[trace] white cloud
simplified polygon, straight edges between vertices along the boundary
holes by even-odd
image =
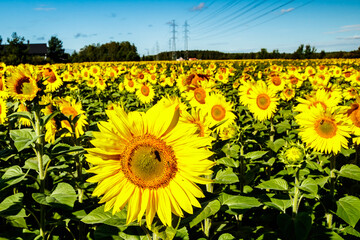
[[[340,39],[351,40],[360,39],[360,35],[353,35],[355,36],[343,37],[339,37],[336,39]]]
[[[296,8],[290,8],[286,9],[281,9],[281,13],[288,13],[294,10]]]
[[[52,11],[57,9],[55,8],[51,8],[37,7],[38,8],[34,8],[34,10],[39,11]]]
[[[341,26],[338,30],[330,32],[326,32],[329,34],[339,33],[344,32],[356,31],[360,31],[360,24],[357,24],[353,25],[349,25]]]
[[[196,6],[195,6],[190,10],[195,11],[200,11],[204,9],[205,8],[205,4],[206,3],[202,2],[200,3]]]

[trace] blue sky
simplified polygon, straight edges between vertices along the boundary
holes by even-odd
[[[0,33],[4,43],[14,32],[33,43],[47,43],[51,36],[56,36],[63,41],[63,45],[67,52],[78,51],[86,45],[116,41],[129,41],[136,46],[140,55],[156,54],[157,52],[168,51],[174,47],[172,41],[173,19],[175,23],[175,50],[185,50],[185,30],[187,30],[188,44],[188,50],[216,50],[226,52],[256,52],[265,47],[269,52],[276,49],[282,52],[294,52],[300,44],[309,44],[319,51],[347,51],[356,50],[360,45],[360,0],[288,0],[284,1],[266,0],[235,0],[231,1],[201,0],[197,1],[189,0],[184,1],[162,0],[155,1],[135,0],[131,1],[97,0],[80,1],[76,0],[43,0],[39,1],[25,0],[16,1],[2,0],[0,19],[1,24]],[[186,21],[188,26],[184,27]]]

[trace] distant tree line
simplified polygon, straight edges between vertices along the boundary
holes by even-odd
[[[135,45],[127,41],[120,42],[116,42],[112,41],[113,42],[102,44],[90,45],[86,46],[79,51],[79,53],[75,52],[71,55],[71,62],[81,62],[104,61],[139,61],[140,57],[137,52]]]
[[[7,38],[7,44],[2,44],[3,39],[0,35],[0,61],[4,62],[8,65],[17,65],[21,63],[41,64],[52,63],[81,62],[108,61],[139,61],[172,60],[173,56],[173,52],[162,52],[156,55],[143,56],[140,58],[135,45],[127,41],[119,42],[114,41],[103,44],[94,44],[85,46],[78,52],[74,51],[71,55],[65,52],[62,41],[55,36],[51,37],[47,44],[47,52],[46,57],[37,55],[30,54],[29,51],[31,44],[15,32],[11,36],[11,38]],[[357,50],[346,52],[342,51],[334,52],[324,52],[326,51],[317,52],[316,48],[309,45],[302,44],[292,53],[281,53],[277,50],[273,50],[272,52],[268,52],[266,48],[262,48],[259,52],[241,53],[226,53],[218,51],[203,50],[175,51],[176,58],[180,58],[187,59],[187,57],[205,60],[218,60],[241,59],[311,59],[334,58],[360,58],[360,46]]]
[[[74,51],[71,55],[65,52],[62,41],[55,36],[52,36],[48,42],[46,52],[43,56],[29,53],[29,51],[32,44],[23,37],[14,32],[11,36],[11,38],[7,38],[7,43],[3,44],[3,40],[0,35],[0,62],[4,62],[8,65],[17,65],[23,63],[37,64],[56,63],[79,62],[104,61],[139,61],[140,57],[134,44],[127,41],[119,42],[113,42],[102,44],[95,44],[86,46],[78,52]]]
[[[193,58],[205,60],[218,60],[241,59],[312,59],[335,58],[360,58],[360,47],[356,50],[348,52],[341,51],[335,52],[324,52],[326,51],[317,52],[315,47],[312,47],[309,45],[304,46],[302,43],[295,52],[291,53],[281,53],[277,50],[273,50],[272,52],[268,52],[266,48],[262,48],[259,52],[241,53],[226,53],[217,51],[201,50],[180,51],[176,51],[175,54],[177,59],[181,58],[186,59],[185,56],[189,56],[189,58]],[[162,52],[157,55],[143,56],[142,60],[152,61],[153,60],[171,60],[173,55],[172,52]]]

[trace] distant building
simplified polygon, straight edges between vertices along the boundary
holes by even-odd
[[[48,52],[47,44],[45,43],[40,43],[36,44],[26,44],[28,47],[28,54],[32,56],[37,56],[44,57],[44,59],[46,59]],[[0,49],[3,49],[6,53],[6,49],[8,45],[0,45]]]
[[[28,53],[33,56],[41,56],[45,58],[46,59],[48,51],[46,43],[40,43],[38,44],[28,44],[29,48],[29,49]]]

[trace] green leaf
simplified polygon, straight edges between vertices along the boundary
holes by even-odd
[[[348,226],[343,230],[344,232],[345,233],[350,234],[359,238],[360,238],[360,233],[353,228],[349,226]]]
[[[296,239],[299,240],[304,240],[308,239],[308,236],[310,232],[312,225],[312,219],[310,215],[308,213],[304,212],[299,212],[296,216],[294,223],[295,225],[295,229]]]
[[[46,200],[47,196],[45,194],[41,193],[33,193],[32,196],[34,200],[38,203],[43,205],[47,205],[50,206],[50,202],[49,204]]]
[[[283,139],[281,138],[274,141],[275,142],[268,141],[267,144],[268,147],[275,152],[278,152],[279,149],[285,145],[286,141]]]
[[[79,146],[71,146],[67,144],[62,143],[58,143],[52,148],[51,153],[52,153],[51,156],[54,157],[61,155],[62,155],[73,152],[79,152],[84,151],[83,147]]]
[[[42,117],[43,121],[43,124],[46,125],[48,121],[49,121],[61,112],[59,111],[55,111],[50,114]]]
[[[346,157],[348,157],[352,154],[356,152],[356,150],[352,148],[347,149],[343,148],[342,147],[340,153]]]
[[[236,238],[232,235],[233,234],[228,233],[223,233],[223,234],[219,236],[218,240],[232,240]]]
[[[352,196],[347,196],[342,198],[337,201],[337,208],[336,215],[342,219],[347,223],[354,228],[360,218],[360,199],[356,197]]]
[[[190,228],[191,228],[199,223],[206,218],[210,217],[210,216],[214,215],[219,211],[221,206],[219,201],[215,199],[215,200],[212,201],[208,203],[207,204],[206,206],[202,208],[201,212],[190,222]]]
[[[222,205],[226,205],[231,209],[249,209],[254,207],[258,207],[262,205],[256,198],[252,197],[243,196],[237,195],[232,195],[224,193],[222,193],[219,198],[219,200]]]
[[[229,167],[235,167],[235,168],[239,167],[239,161],[233,159],[228,157],[224,157],[222,158],[221,158],[217,160],[216,159],[217,164],[222,164]]]
[[[41,193],[33,193],[32,195],[35,201],[39,203],[40,204],[46,205],[67,210],[71,210],[72,209],[77,198],[75,191],[72,186],[67,183],[59,183],[55,189],[49,196]]]
[[[263,182],[256,186],[258,188],[264,189],[281,190],[288,190],[288,186],[287,182],[284,179],[280,178],[276,178],[278,179],[273,179],[266,181]]]
[[[0,216],[9,216],[16,215],[22,210],[23,206],[22,202],[23,200],[24,194],[22,193],[17,193],[4,199],[0,204]]]
[[[83,222],[87,224],[95,224],[102,223],[107,224],[113,226],[125,226],[126,224],[126,212],[124,211],[120,211],[120,212],[113,215],[111,211],[104,212],[104,205],[103,205],[99,207],[90,212],[90,213],[80,220]]]
[[[8,118],[12,118],[14,117],[21,118],[25,118],[30,120],[31,122],[33,117],[31,113],[26,111],[22,111],[24,112],[15,112],[9,115]]]
[[[315,180],[311,178],[307,178],[302,182],[300,187],[299,188],[299,189],[307,192],[310,193],[304,196],[307,196],[309,198],[315,198],[317,194],[318,190],[318,186]]]
[[[347,164],[343,166],[342,166],[339,172],[339,174],[340,176],[352,179],[359,181],[360,181],[360,169],[357,165],[351,164]]]
[[[282,133],[288,130],[291,130],[291,125],[288,120],[284,120],[284,121],[280,123],[275,125],[275,130],[276,128],[277,133]]]
[[[32,130],[34,129],[27,128],[23,128],[25,129],[10,130],[10,137],[13,139],[14,143],[15,146],[18,151],[22,151],[23,149],[27,148],[37,140],[41,135],[40,136],[36,136],[36,133]]]
[[[228,167],[230,168],[228,168],[224,170],[219,170],[217,174],[216,175],[215,179],[215,183],[222,184],[230,184],[234,183],[239,182],[239,180],[238,176],[234,173],[232,168]]]
[[[21,167],[20,167],[16,165],[7,169],[5,173],[3,175],[0,180],[0,191],[7,188],[7,187],[11,186],[20,182],[25,178],[27,173],[23,173]]]
[[[50,199],[47,198],[47,202],[51,203],[52,206],[57,206],[61,208],[68,209],[72,209],[77,198],[76,192],[70,184],[61,182],[57,186],[50,196],[49,195]]]
[[[222,151],[228,156],[226,157],[237,158],[235,159],[239,158],[240,148],[240,146],[236,144],[230,145],[231,144],[226,144],[222,149]]]
[[[292,202],[288,195],[281,195],[267,194],[271,202],[267,201],[263,203],[268,206],[276,209],[281,211],[285,213],[286,209],[292,206]]]
[[[255,152],[250,152],[246,154],[245,153],[245,158],[247,158],[251,160],[255,160],[260,158],[264,156],[267,152],[268,154],[268,151],[253,151]]]
[[[189,240],[189,234],[186,227],[185,226],[183,227],[182,228],[177,230],[175,237],[176,239]]]

